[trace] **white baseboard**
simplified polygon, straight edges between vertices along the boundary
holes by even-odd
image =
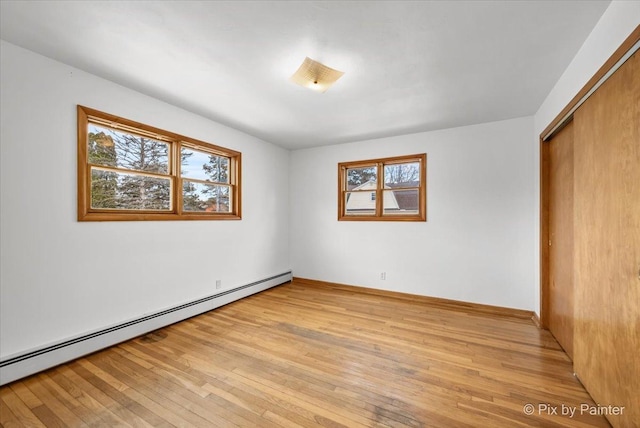
[[[0,361],[0,386],[41,371],[119,343],[208,311],[292,280],[292,273],[291,271],[261,280],[152,314],[52,344],[8,357]]]

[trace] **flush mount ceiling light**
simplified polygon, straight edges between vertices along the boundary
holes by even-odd
[[[298,69],[290,78],[291,81],[301,86],[323,93],[341,77],[345,73],[326,66],[308,57],[307,56]]]

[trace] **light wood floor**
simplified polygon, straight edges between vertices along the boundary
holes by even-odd
[[[571,363],[552,336],[522,317],[512,317],[409,296],[357,291],[350,287],[321,286],[297,282],[285,284],[202,315],[0,388],[0,413],[2,426],[54,427],[107,426],[286,427],[309,426],[340,427],[521,427],[608,427],[602,416],[577,415],[572,418],[560,415],[563,404],[569,408],[593,401],[572,374]],[[558,407],[558,416],[538,412],[539,402]],[[522,410],[527,403],[534,404],[534,415],[528,416]]]

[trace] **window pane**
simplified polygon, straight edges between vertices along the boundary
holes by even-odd
[[[376,206],[375,195],[375,191],[372,198],[372,192],[345,192],[345,215],[350,216],[356,215],[360,216],[367,215],[375,215]]]
[[[385,188],[410,187],[419,187],[420,177],[420,162],[413,162],[411,163],[406,163],[385,165],[384,170]]]
[[[230,186],[215,185],[211,185],[183,180],[183,211],[208,212],[222,212],[229,213],[231,208],[230,199]]]
[[[102,209],[145,210],[161,210],[165,211],[171,209],[171,179],[165,178],[151,177],[137,174],[108,171],[92,168],[91,173],[91,208]]]
[[[188,147],[181,147],[181,176],[183,177],[222,183],[229,183],[229,158],[220,156],[213,155],[208,153],[192,149]]]
[[[408,189],[406,190],[385,190],[383,197],[383,211],[384,215],[415,215],[419,213],[419,198],[418,189]]]
[[[347,187],[345,190],[351,191],[352,190],[360,190],[366,188],[376,188],[377,174],[377,166],[366,166],[368,167],[352,168],[348,168],[346,172],[347,176]]]
[[[125,169],[165,174],[169,171],[168,155],[169,151],[168,143],[163,142],[118,131],[89,123],[88,128],[88,163]]]

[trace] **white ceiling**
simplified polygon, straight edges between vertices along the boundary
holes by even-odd
[[[1,39],[26,48],[246,132],[267,141],[294,149],[474,124],[534,114],[607,7],[610,1],[540,1],[311,1],[143,1],[1,1]],[[288,81],[306,55],[346,74],[323,95]]]

